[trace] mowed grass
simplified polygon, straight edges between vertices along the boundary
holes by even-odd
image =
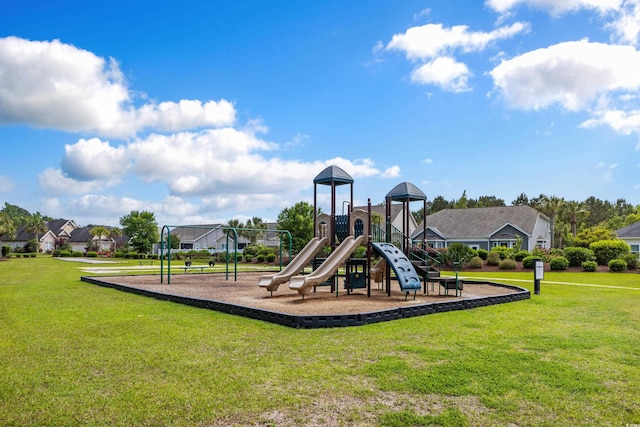
[[[640,422],[640,274],[586,273],[546,273],[541,294],[526,301],[351,328],[296,330],[249,319],[142,297],[80,282],[80,264],[41,257],[0,262],[0,425],[224,426],[370,425],[389,426],[465,425],[482,426],[623,425]],[[532,273],[486,273],[491,277],[501,276],[533,291]],[[549,281],[601,285],[597,287],[546,283]]]

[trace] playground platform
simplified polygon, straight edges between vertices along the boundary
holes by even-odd
[[[348,293],[342,287],[343,277],[339,279],[340,288],[338,296],[327,287],[318,287],[316,291],[307,294],[303,300],[298,293],[283,287],[271,296],[257,285],[261,273],[246,273],[238,275],[238,281],[226,280],[224,274],[212,273],[190,275],[183,274],[172,276],[171,284],[160,284],[159,275],[128,275],[104,277],[84,276],[81,281],[155,298],[252,318],[296,328],[317,328],[357,326],[424,315],[518,301],[530,298],[530,292],[526,289],[515,286],[490,282],[465,280],[465,296],[417,294],[416,300],[405,300],[405,295],[397,285],[390,296],[374,287],[369,298],[365,289]]]

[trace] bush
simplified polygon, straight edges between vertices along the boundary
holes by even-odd
[[[477,252],[477,256],[481,258],[483,260],[487,260],[487,258],[489,253],[490,252],[484,249],[478,249]]]
[[[73,253],[67,250],[60,250],[59,252],[59,256],[62,257],[71,257]]]
[[[514,254],[514,260],[520,262],[526,257],[530,255],[531,254],[527,251],[525,250],[521,250]]]
[[[550,261],[550,269],[556,271],[565,270],[569,267],[569,262],[565,257],[561,256],[553,257]]]
[[[126,255],[122,252],[120,251],[116,251],[118,252],[115,252],[114,257],[117,258],[122,258]]]
[[[512,258],[515,251],[511,248],[506,247],[502,246],[497,246],[493,248],[492,248],[489,254],[496,252],[499,254],[501,260]]]
[[[630,270],[634,270],[638,268],[638,264],[639,260],[638,258],[638,254],[630,253],[624,255],[620,258],[623,259],[627,264],[627,268]]]
[[[592,260],[588,261],[585,261],[581,264],[584,271],[587,272],[594,272],[598,269],[597,268],[598,265],[596,261],[590,261]]]
[[[97,252],[93,251],[89,251],[86,253],[86,257],[90,258],[94,258],[98,256]]]
[[[147,257],[145,253],[138,253],[137,255],[137,259],[146,259]]]
[[[258,263],[262,263],[266,260],[265,259],[264,255],[260,254],[258,256],[257,254],[256,260]]]
[[[622,259],[617,258],[615,259],[610,260],[608,264],[610,271],[617,272],[621,272],[626,270],[627,268],[627,263]]]
[[[625,254],[630,252],[630,246],[625,241],[619,240],[602,240],[590,244],[590,248],[593,252],[599,265],[607,265],[612,259],[620,259]]]
[[[2,256],[3,257],[7,257],[11,251],[11,248],[8,246],[2,246],[1,252]]]
[[[517,264],[515,260],[511,259],[504,259],[499,262],[499,269],[502,270],[513,270],[517,268]]]
[[[21,258],[22,256],[22,254],[21,253],[17,253],[15,254],[16,258]]]
[[[31,253],[29,254],[31,258],[35,258],[36,257],[36,253]]]
[[[531,269],[535,268],[535,261],[539,259],[539,258],[532,255],[523,258],[522,262],[523,268]]]
[[[572,267],[580,266],[586,261],[595,261],[595,257],[593,251],[587,248],[581,247],[568,247],[564,249],[564,254],[565,258],[569,261],[569,266],[574,266]]]
[[[496,266],[498,266],[500,261],[501,261],[500,254],[499,252],[495,251],[492,250],[488,255],[487,260],[487,265]]]
[[[271,263],[275,261],[276,257],[277,256],[273,253],[271,253],[267,255],[265,259],[266,259],[267,262]]]
[[[483,267],[483,261],[481,257],[479,256],[475,256],[477,257],[473,257],[470,261],[468,267],[474,269],[478,269]]]
[[[83,255],[83,253],[79,251],[75,251],[71,253],[71,256],[74,257],[82,257]]]
[[[253,255],[249,254],[245,254],[245,261],[248,263],[252,263],[253,261]]]

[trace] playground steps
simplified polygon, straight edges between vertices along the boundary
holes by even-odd
[[[411,261],[417,273],[424,279],[428,279],[440,277],[440,271],[430,266],[426,265],[420,261]]]

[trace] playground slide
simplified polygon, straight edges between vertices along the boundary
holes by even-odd
[[[287,282],[293,276],[299,273],[305,266],[314,257],[317,252],[329,243],[329,238],[327,237],[321,238],[315,237],[308,242],[308,243],[284,269],[275,274],[261,276],[259,280],[259,286],[263,287],[272,292],[277,290],[280,284]]]
[[[308,275],[298,276],[292,277],[289,281],[289,285],[290,289],[297,290],[299,294],[304,294],[310,292],[311,288],[325,281],[334,274],[338,269],[355,250],[359,246],[366,244],[366,236],[361,235],[356,238],[352,236],[348,236],[335,250],[315,271]]]
[[[398,280],[401,290],[405,292],[420,290],[421,286],[420,278],[415,270],[415,268],[403,252],[391,243],[375,242],[372,245],[373,249],[382,256],[393,269]]]

